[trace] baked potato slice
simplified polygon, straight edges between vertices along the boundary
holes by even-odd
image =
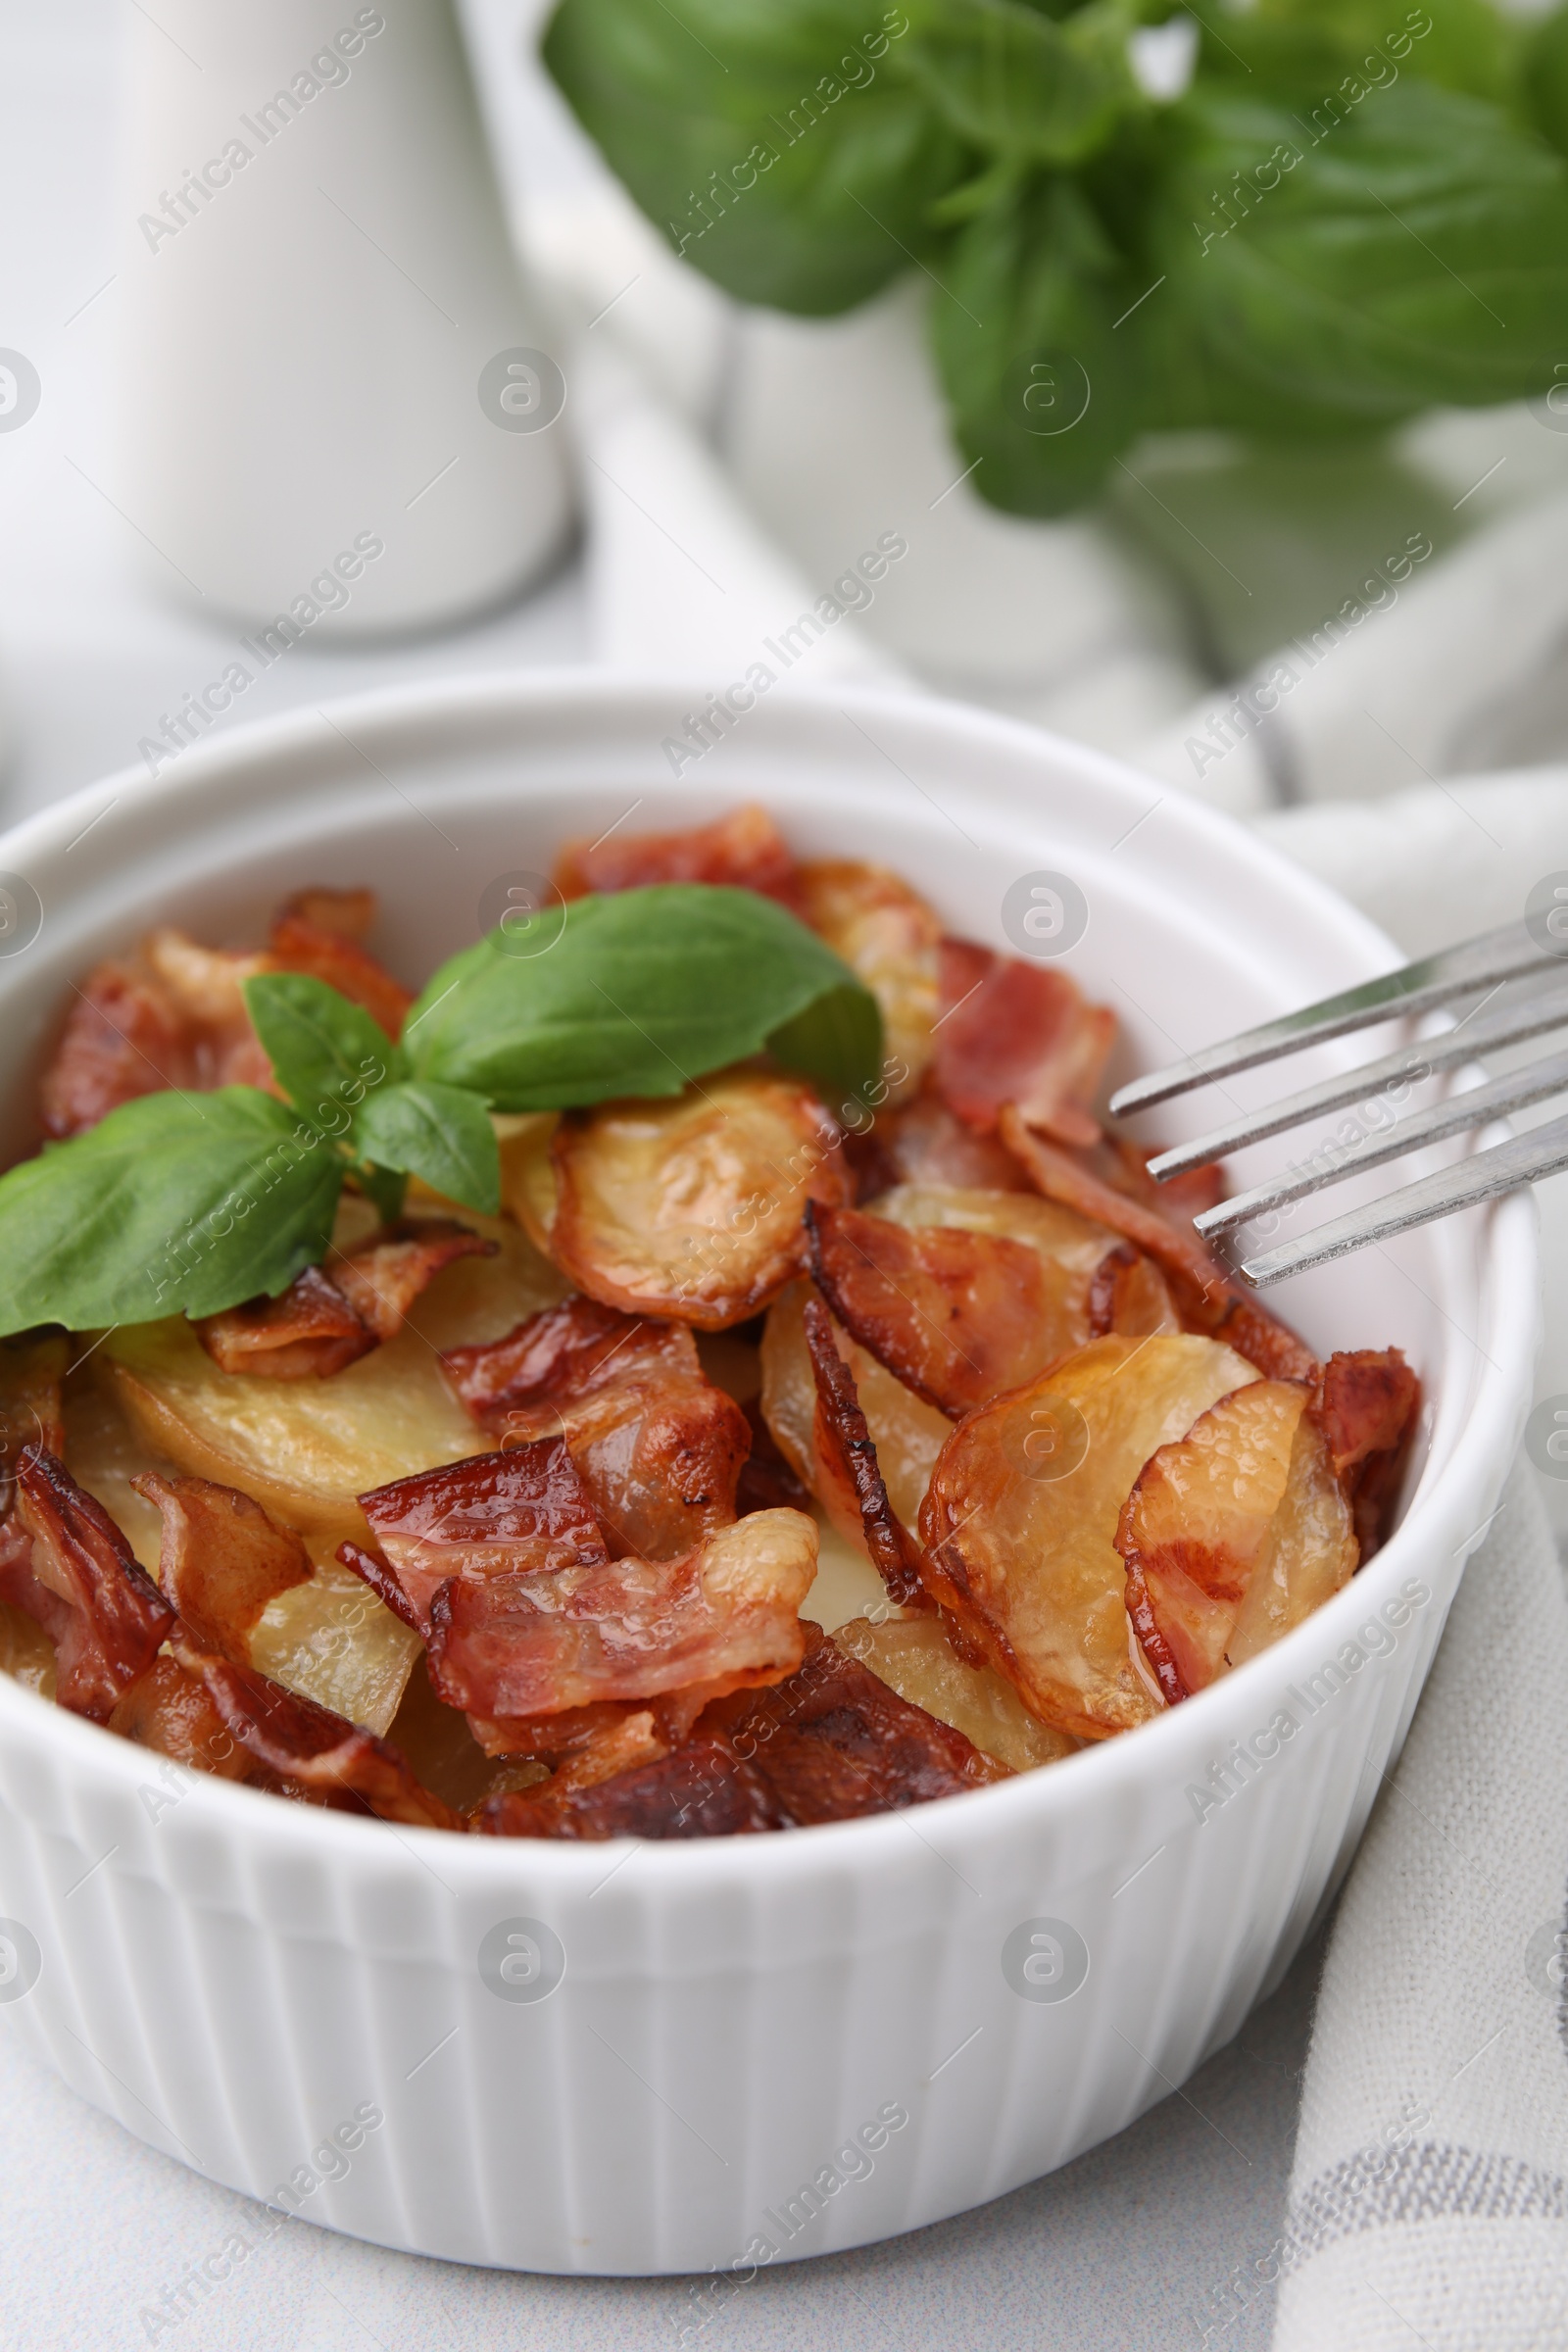
[[[563,1116],[551,1145],[560,1198],[550,1237],[553,1259],[578,1288],[608,1306],[720,1330],[747,1320],[770,1302],[802,1265],[805,1249],[803,1214],[808,1200],[839,1206],[850,1196],[840,1132],[810,1087],[790,1076],[742,1067],[706,1079],[671,1101],[611,1103]]]
[[[1162,1696],[1135,1651],[1125,1600],[1126,1573],[1114,1541],[1123,1505],[1150,1455],[1190,1430],[1200,1412],[1255,1377],[1252,1367],[1227,1346],[1199,1336],[1157,1334],[1139,1340],[1109,1337],[1089,1343],[1035,1382],[1002,1397],[955,1429],[935,1466],[920,1517],[929,1586],[1041,1719],[1077,1738],[1098,1739],[1142,1723],[1159,1710]]]
[[[858,1499],[817,1443],[815,1424],[817,1394],[803,1317],[812,1286],[798,1280],[769,1308],[761,1346],[763,1417],[786,1459],[822,1505],[836,1531],[862,1556],[865,1546]],[[851,1368],[892,1507],[906,1528],[914,1529],[935,1460],[954,1430],[948,1416],[915,1395],[836,1324],[835,1344]]]
[[[938,1011],[942,924],[934,909],[898,877],[880,866],[854,860],[823,860],[805,864],[796,873],[804,919],[836,952],[876,998],[882,1013],[889,1068],[886,1101],[892,1106],[903,1102],[916,1091],[933,1053],[933,1033]]]
[[[975,1747],[1017,1772],[1037,1768],[1074,1751],[1079,1742],[1030,1714],[1014,1686],[988,1666],[972,1664],[959,1654],[943,1620],[931,1614],[878,1621],[865,1616],[839,1626],[831,1636],[841,1649],[873,1672],[902,1697],[964,1734]]]

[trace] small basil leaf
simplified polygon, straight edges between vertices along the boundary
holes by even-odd
[[[1128,41],[1142,11],[1125,0],[1094,0],[1059,24],[1015,0],[967,0],[912,38],[902,64],[934,110],[961,136],[994,153],[1050,164],[1077,163],[1103,146],[1121,117],[1148,106],[1130,69]]]
[[[1010,512],[1041,515],[1064,514],[1094,494],[1141,420],[1144,392],[1142,336],[1151,275],[1133,274],[1075,181],[1055,175],[994,205],[959,232],[939,267],[951,299],[934,296],[928,317],[931,337],[957,440],[965,458],[977,464],[972,484],[989,502]]]
[[[483,1100],[464,1088],[423,1080],[385,1085],[366,1100],[355,1125],[354,1143],[366,1158],[381,1168],[414,1174],[444,1196],[484,1213],[500,1213],[500,1151]]]
[[[672,883],[570,902],[558,942],[538,956],[516,956],[498,932],[457,956],[436,973],[409,1016],[404,1035],[415,1075],[472,1090],[505,1113],[564,1108],[624,1096],[675,1096],[689,1079],[753,1054],[824,996],[847,989],[867,1000],[861,1018],[868,1058],[852,1083],[874,1082],[880,1059],[880,1013],[850,968],[786,909],[749,890]],[[843,1023],[806,1038],[793,1066],[831,1089],[846,1082]],[[819,1048],[827,1057],[820,1069],[810,1057]]]
[[[262,1294],[276,1295],[327,1249],[345,1166],[337,1154],[279,1102],[256,1089],[235,1086],[205,1095],[156,1094],[121,1106],[86,1134],[54,1147],[0,1177],[0,1334],[54,1321],[73,1329],[152,1321],[181,1310],[192,1316],[211,1314]]]
[[[1328,55],[1328,75],[1319,88],[1329,88],[1347,72],[1356,71],[1386,85],[1404,74],[1478,97],[1502,101],[1510,88],[1522,30],[1487,0],[1427,0],[1425,5],[1398,12],[1386,0],[1263,0],[1234,32],[1228,17],[1224,24],[1233,66],[1239,56],[1257,70],[1276,74],[1281,43],[1299,41],[1298,56],[1319,45]]]
[[[1529,30],[1519,68],[1518,86],[1525,115],[1559,152],[1568,153],[1568,5],[1556,9]]]
[[[304,1115],[328,1134],[345,1132],[352,1110],[377,1086],[405,1075],[405,1056],[368,1013],[316,976],[293,973],[263,973],[246,981],[243,992],[250,1017],[281,1087]]]
[[[641,0],[561,0],[543,42],[544,61],[581,122],[646,214],[690,263],[745,300],[816,316],[842,311],[879,290],[932,244],[926,208],[968,174],[972,156],[903,75],[902,55],[912,16],[931,16],[932,6],[884,10],[854,0],[686,0],[672,10]]]

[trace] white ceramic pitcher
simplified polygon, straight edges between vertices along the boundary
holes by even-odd
[[[450,0],[163,0],[156,17],[126,6],[127,122],[122,151],[119,380],[121,503],[159,555],[148,559],[165,584],[261,627],[287,618],[300,630],[368,634],[441,622],[504,597],[535,576],[559,549],[570,517],[561,375],[518,281]]]

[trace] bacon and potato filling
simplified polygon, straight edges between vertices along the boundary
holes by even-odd
[[[560,1109],[496,1108],[488,1204],[476,1211],[415,1180],[391,1194],[351,1176],[326,1249],[276,1289],[212,1312],[0,1340],[0,1666],[36,1693],[191,1768],[291,1800],[446,1832],[585,1840],[771,1834],[960,1794],[1137,1727],[1243,1666],[1342,1589],[1383,1537],[1419,1411],[1419,1383],[1396,1349],[1316,1354],[1208,1252],[1190,1220],[1219,1193],[1213,1169],[1161,1189],[1098,1106],[1116,1025],[1057,961],[1035,964],[949,935],[934,907],[880,864],[799,858],[767,812],[750,806],[701,828],[566,845],[555,863],[562,905],[662,885],[759,893],[824,942],[880,1010],[887,1062],[863,1101],[841,1100],[765,1051],[655,1098],[555,1094]],[[249,1013],[256,974],[306,974],[368,1014],[392,1061],[414,1000],[372,955],[373,894],[320,888],[279,908],[262,949],[212,947],[166,927],[85,976],[41,1083],[42,1131],[74,1138],[152,1091],[280,1086]]]

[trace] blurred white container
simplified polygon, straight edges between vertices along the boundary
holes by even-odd
[[[163,560],[157,574],[256,624],[287,614],[301,630],[368,634],[442,622],[516,591],[558,553],[570,518],[559,375],[517,277],[450,0],[344,0],[327,16],[311,0],[164,0],[157,21],[133,5],[124,12],[127,78],[122,183],[119,491],[125,512]]]

